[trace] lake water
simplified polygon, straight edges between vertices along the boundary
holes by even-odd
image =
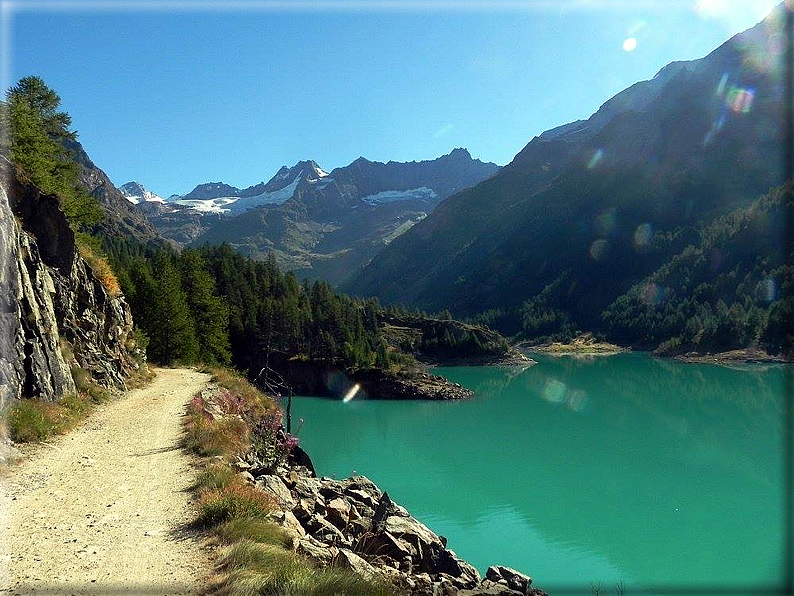
[[[449,547],[483,571],[490,564],[505,564],[530,574],[534,584],[556,594],[600,584],[608,594],[619,580],[629,587],[667,586],[685,591],[696,588],[767,588],[780,584],[785,564],[782,472],[784,371],[781,366],[732,368],[678,363],[638,354],[623,354],[588,360],[535,356],[539,364],[525,370],[489,367],[439,368],[437,372],[475,391],[475,399],[462,402],[336,400],[302,397],[293,403],[293,420],[305,419],[299,436],[321,475],[343,477],[356,473],[367,475],[431,529],[449,538]]]

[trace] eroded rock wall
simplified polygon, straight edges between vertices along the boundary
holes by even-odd
[[[55,196],[45,194],[33,185],[19,182],[10,163],[0,157],[0,255],[0,323],[3,327],[0,342],[0,389],[4,403],[13,398],[29,397],[53,401],[76,390],[71,368],[78,366],[86,370],[98,382],[107,386],[124,387],[124,380],[137,366],[132,353],[134,346],[132,316],[123,296],[112,296],[92,273],[89,266],[78,254],[74,236]]]

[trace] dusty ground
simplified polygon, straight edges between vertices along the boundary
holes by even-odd
[[[0,594],[195,594],[209,567],[209,555],[184,527],[191,517],[189,487],[194,477],[188,457],[180,450],[181,414],[192,396],[209,379],[208,375],[185,369],[160,369],[151,386],[135,390],[95,411],[82,428],[39,448],[0,481]]]

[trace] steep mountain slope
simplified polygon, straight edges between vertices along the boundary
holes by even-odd
[[[145,245],[154,246],[161,246],[166,243],[157,231],[126,197],[120,190],[116,188],[105,173],[93,163],[80,143],[76,141],[65,141],[65,145],[72,153],[80,169],[79,182],[88,192],[100,202],[104,209],[106,217],[99,225],[99,230],[102,235],[112,238],[129,239]]]
[[[718,218],[700,232],[698,242],[687,247],[609,306],[603,314],[611,336],[628,341],[638,341],[643,346],[659,349],[659,353],[672,354],[693,351],[700,353],[759,346],[773,354],[791,350],[791,338],[785,338],[792,321],[791,283],[794,277],[781,242],[785,232],[785,222],[792,209],[792,185],[788,184],[725,216]]]
[[[284,166],[269,180],[242,190],[220,183],[202,184],[186,195],[170,197],[165,205],[142,204],[138,206],[163,235],[184,244],[194,244],[230,242],[240,253],[261,259],[274,252],[281,265],[296,271],[299,276],[325,279],[333,283],[339,282],[371,258],[378,250],[422,219],[442,200],[458,190],[474,185],[497,172],[498,166],[473,159],[466,149],[455,149],[449,154],[434,160],[405,163],[397,162],[379,163],[360,158],[349,165],[326,173],[313,161],[302,161],[289,168]]]
[[[544,310],[581,328],[599,328],[601,311],[618,296],[696,238],[695,230],[703,223],[747,203],[780,181],[781,106],[780,45],[781,14],[779,8],[760,24],[730,40],[703,59],[670,64],[649,81],[637,83],[605,103],[590,119],[565,125],[536,137],[496,176],[443,202],[432,214],[381,251],[364,270],[342,286],[345,290],[435,310],[448,307],[457,315],[471,315],[497,308],[502,329],[513,332],[521,330],[521,306],[530,299],[535,312]]]

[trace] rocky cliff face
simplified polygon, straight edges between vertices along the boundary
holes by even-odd
[[[123,297],[111,295],[79,255],[74,237],[55,196],[45,194],[34,186],[18,180],[11,165],[0,157],[0,288],[0,321],[3,327],[0,342],[0,396],[4,400],[27,397],[53,401],[76,390],[71,369],[78,366],[91,374],[95,381],[103,385],[123,387],[126,376],[138,366],[133,356],[135,347],[131,312]]]

